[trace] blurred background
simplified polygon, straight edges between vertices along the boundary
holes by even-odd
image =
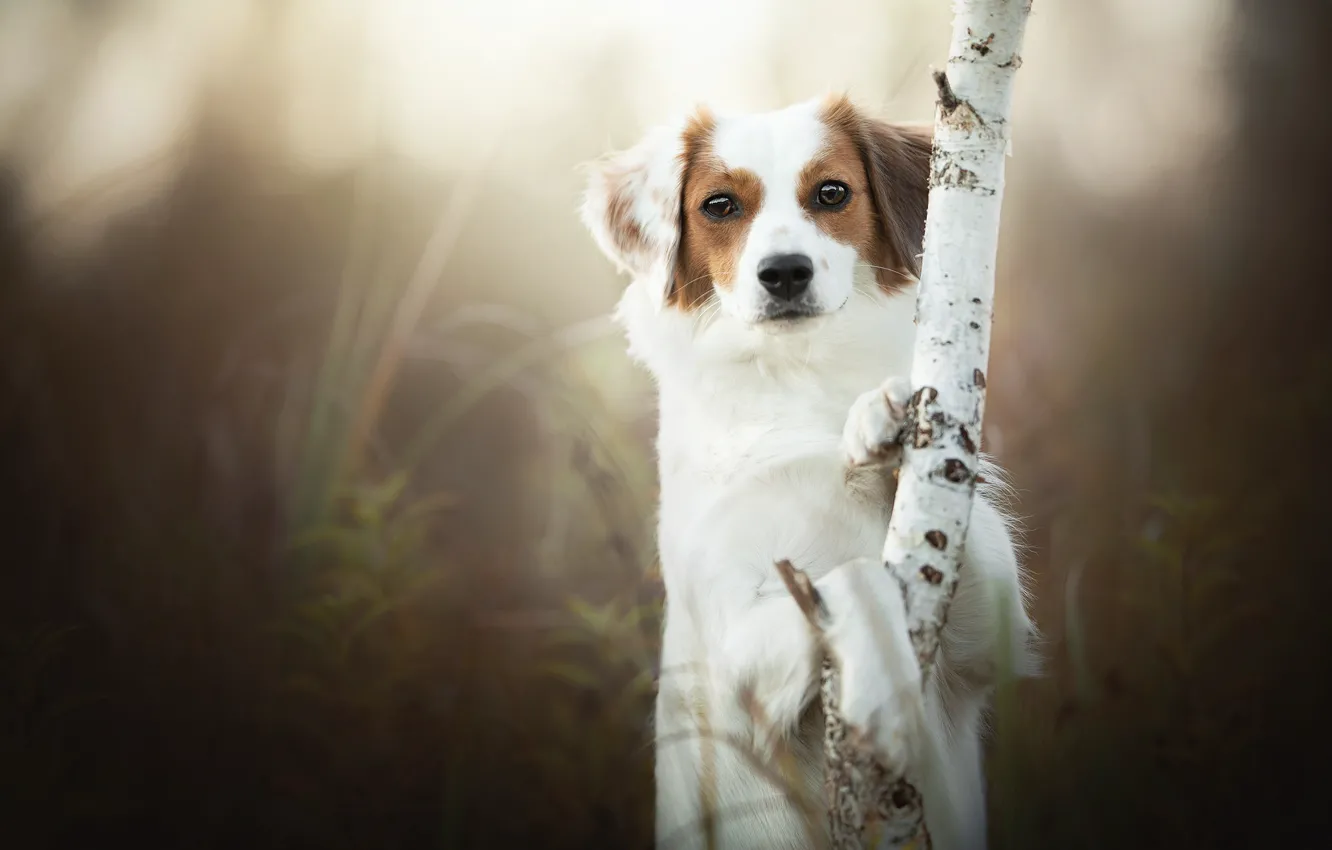
[[[0,811],[9,848],[80,847],[119,839],[154,848],[647,848],[652,832],[649,724],[660,601],[653,554],[653,397],[605,316],[624,285],[577,223],[578,166],[696,102],[758,110],[841,89],[884,118],[928,120],[934,107],[929,71],[945,61],[952,10],[941,0],[567,0],[189,0],[10,0],[0,6],[0,477]],[[1330,824],[1316,781],[1328,762],[1329,631],[1325,496],[1332,361],[1324,302],[1332,117],[1319,105],[1332,5],[1293,0],[1036,0],[1017,86],[985,440],[1016,481],[1050,675],[1000,688],[989,749],[994,847],[1273,846]]]

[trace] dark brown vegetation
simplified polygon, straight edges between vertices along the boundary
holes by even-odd
[[[650,410],[627,420],[589,390],[615,342],[595,357],[543,341],[550,328],[415,328],[417,341],[449,349],[451,360],[396,355],[391,320],[435,219],[420,174],[378,174],[380,205],[355,226],[359,172],[271,187],[271,176],[224,136],[203,136],[161,208],[124,219],[93,254],[63,266],[39,261],[13,168],[0,181],[0,562],[0,814],[9,848],[80,847],[119,839],[147,848],[646,847],[651,833],[649,724],[658,593],[650,578]],[[1243,1],[1231,67],[1240,107],[1237,131],[1184,224],[1147,196],[1125,209],[1091,211],[1014,160],[1014,187],[1031,187],[1022,234],[1006,242],[1007,310],[1015,327],[1058,320],[1077,350],[1059,351],[1019,394],[1012,379],[1015,345],[997,351],[990,374],[991,420],[1004,428],[1003,460],[1022,491],[1051,676],[1001,691],[992,750],[996,847],[1204,847],[1272,844],[1329,824],[1315,781],[1328,764],[1329,578],[1326,563],[1330,357],[1324,229],[1332,218],[1332,115],[1309,105],[1332,16],[1325,4]],[[432,296],[428,316],[507,294],[501,274],[473,259]],[[1075,264],[1050,246],[1080,244]],[[1074,310],[1072,289],[1097,309]]]

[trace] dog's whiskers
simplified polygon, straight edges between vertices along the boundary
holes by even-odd
[[[915,276],[905,273],[897,269],[875,265],[864,261],[860,261],[859,265],[878,271],[883,271],[898,275],[911,283],[918,279]]]

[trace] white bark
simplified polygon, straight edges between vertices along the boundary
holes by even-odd
[[[1011,91],[1031,0],[956,0],[954,30],[946,76],[939,78],[941,98],[937,115],[911,382],[917,389],[904,438],[904,455],[883,559],[905,587],[912,639],[927,678],[937,653],[939,631],[956,585],[960,549],[970,522],[984,407],[1005,159],[1008,150]]]
[[[937,655],[940,631],[957,585],[959,558],[970,520],[979,459],[1005,161],[1009,145],[1009,120],[1012,86],[1031,0],[955,0],[953,33],[946,73],[936,73],[940,96],[937,112],[911,383],[917,390],[902,438],[904,451],[897,493],[883,554],[885,563],[903,586],[910,636],[927,682]],[[918,846],[929,842],[920,826],[922,800],[890,764],[876,771],[847,770],[844,757],[829,763],[830,818],[834,848],[861,847],[867,816],[878,823],[881,846],[906,847],[914,834]],[[847,731],[835,720],[829,724],[826,752],[845,751]]]

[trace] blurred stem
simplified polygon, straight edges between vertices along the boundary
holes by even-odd
[[[544,361],[554,359],[608,332],[612,327],[605,317],[598,317],[568,327],[552,335],[536,339],[497,361],[466,384],[423,425],[401,456],[399,468],[402,473],[410,475],[411,471],[417,469],[439,440],[444,437],[457,421],[490,393],[502,386],[524,370]]]
[[[465,224],[465,213],[481,186],[482,169],[476,169],[465,177],[453,193],[397,305],[364,390],[351,431],[345,464],[348,469],[358,469],[365,443],[388,398],[410,340],[445,268]],[[368,300],[373,301],[376,293],[371,292]]]
[[[342,468],[335,454],[328,451],[329,445],[336,445],[336,418],[340,416],[338,398],[351,364],[351,341],[361,307],[358,282],[363,264],[371,243],[369,232],[374,210],[373,200],[378,187],[374,168],[366,168],[355,182],[348,255],[344,264],[338,299],[326,354],[319,368],[313,397],[310,403],[309,418],[296,487],[295,524],[297,529],[319,525],[325,518],[332,489],[341,476]]]

